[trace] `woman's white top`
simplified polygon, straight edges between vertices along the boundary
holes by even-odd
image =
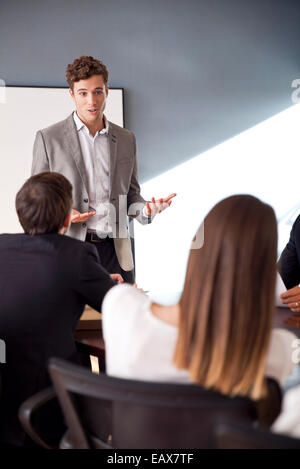
[[[150,309],[151,301],[144,293],[128,284],[120,284],[109,290],[104,299],[102,307],[102,321],[106,355],[106,373],[116,377],[153,381],[177,382],[189,383],[187,370],[178,370],[172,363],[178,332],[178,327],[166,323],[154,316]]]
[[[180,370],[172,363],[178,336],[178,327],[166,323],[155,316],[151,311],[151,299],[139,290],[128,284],[120,284],[109,290],[104,299],[102,309],[103,332],[106,350],[106,370],[108,375],[124,378],[151,381],[189,383],[189,376],[187,370]],[[274,377],[281,385],[296,365],[292,362],[292,343],[297,337],[290,332],[282,329],[274,329],[272,333],[271,342],[266,371],[266,375]]]
[[[297,386],[287,391],[283,399],[281,412],[279,416],[274,423],[271,428],[272,431],[281,434],[285,434],[293,437],[300,438],[300,386]]]

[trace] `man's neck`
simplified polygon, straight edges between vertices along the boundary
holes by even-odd
[[[76,113],[78,117],[88,129],[91,135],[94,137],[97,132],[102,130],[105,126],[104,116],[103,116],[92,125],[84,120],[81,116],[78,115],[77,110]]]

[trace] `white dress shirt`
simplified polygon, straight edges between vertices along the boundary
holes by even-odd
[[[85,169],[87,175],[88,185],[87,190],[89,198],[89,210],[95,210],[97,214],[87,220],[87,228],[89,232],[106,233],[111,233],[112,231],[109,221],[109,212],[108,208],[109,200],[109,181],[110,153],[108,133],[109,123],[104,115],[104,121],[105,127],[92,136],[84,123],[80,119],[74,110],[73,116],[78,133]]]

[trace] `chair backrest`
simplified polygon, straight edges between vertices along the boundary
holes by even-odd
[[[213,429],[217,422],[222,421],[251,423],[257,418],[257,410],[255,404],[249,399],[240,397],[230,398],[213,391],[203,389],[199,386],[186,384],[170,384],[128,380],[93,374],[88,370],[60,359],[51,359],[49,367],[50,374],[69,429],[69,438],[75,448],[214,448]]]
[[[255,428],[249,425],[245,425],[229,423],[221,423],[217,424],[214,430],[215,445],[219,449],[300,449],[300,439],[297,439],[286,436],[273,433],[265,429]]]

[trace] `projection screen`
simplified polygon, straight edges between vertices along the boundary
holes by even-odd
[[[74,105],[67,88],[37,87],[20,87],[8,86],[1,88],[0,111],[0,196],[1,204],[0,233],[10,233],[23,231],[18,221],[14,206],[16,193],[24,182],[30,176],[32,157],[32,150],[36,132],[68,117],[74,109]],[[120,126],[124,127],[123,93],[123,89],[110,89],[105,113],[108,119]]]

